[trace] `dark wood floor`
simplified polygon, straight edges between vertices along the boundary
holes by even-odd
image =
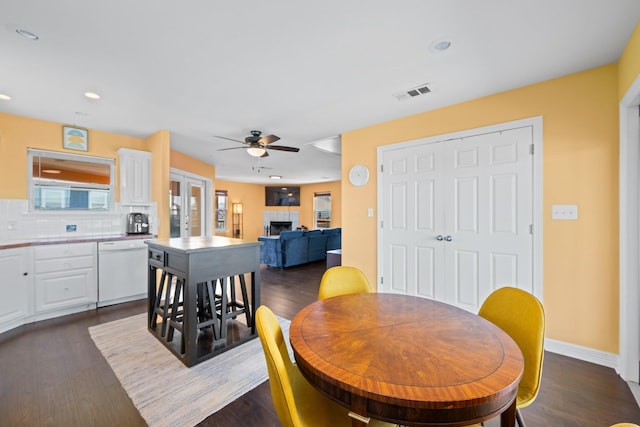
[[[88,327],[145,311],[145,301],[139,301],[31,324],[0,335],[0,427],[9,426],[145,426],[144,422],[88,334]],[[545,360],[541,393],[534,404],[522,411],[529,427],[557,426],[562,427],[601,427],[624,421],[640,423],[640,410],[626,384],[611,369],[547,352]],[[276,314],[290,319],[303,307],[316,299],[319,282],[324,269],[324,263],[316,263],[284,270],[262,269],[262,303],[270,307]],[[200,426],[232,427],[241,426],[280,426],[271,402],[268,382],[261,385],[202,422]]]

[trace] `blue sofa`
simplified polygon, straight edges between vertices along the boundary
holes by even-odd
[[[261,249],[260,262],[268,266],[281,268],[319,261],[326,259],[326,250],[341,249],[341,228],[325,229],[284,231],[278,236],[264,236],[258,237],[259,241],[263,242]]]

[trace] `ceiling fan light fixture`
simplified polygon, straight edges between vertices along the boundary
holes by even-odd
[[[266,151],[264,148],[258,147],[248,147],[247,150],[248,154],[254,157],[260,157],[264,155]]]

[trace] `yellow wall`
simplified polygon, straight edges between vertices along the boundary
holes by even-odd
[[[300,225],[303,225],[310,229],[314,228],[313,208],[314,210],[313,201],[314,193],[323,192],[331,192],[331,227],[341,227],[342,222],[341,217],[342,210],[341,207],[341,196],[342,190],[341,185],[341,181],[328,182],[315,184],[300,185],[301,198],[300,215]]]
[[[640,22],[636,27],[619,60],[619,79],[618,94],[620,100],[629,89],[631,85],[640,74]]]
[[[229,209],[228,215],[229,225],[227,233],[215,233],[221,235],[231,236],[232,215],[230,211],[233,203],[243,203],[243,227],[244,231],[243,238],[249,240],[255,240],[263,234],[263,211],[270,210],[297,211],[299,216],[300,225],[304,225],[311,229],[313,225],[313,197],[315,192],[331,191],[332,199],[332,227],[341,227],[341,185],[340,181],[316,184],[300,185],[301,207],[265,207],[265,185],[259,184],[251,184],[228,181],[217,180],[214,185],[216,190],[226,190],[228,195]]]
[[[144,139],[89,129],[88,152],[62,149],[62,124],[14,115],[0,113],[0,199],[24,199],[28,198],[27,179],[27,148],[32,148],[116,159],[116,201],[119,201],[119,163],[117,149],[126,148],[152,152],[151,187],[152,199],[157,205],[159,221],[158,230],[158,237],[169,237],[169,211],[160,207],[169,205],[169,183],[170,167],[175,165],[185,171],[213,178],[215,174],[215,167],[170,149],[170,132],[161,130]]]
[[[618,314],[619,310],[618,269],[618,65],[609,65],[541,83],[353,131],[342,134],[342,175],[347,176],[349,168],[356,163],[365,163],[373,173],[368,185],[356,189],[344,179],[342,186],[343,214],[343,263],[357,266],[364,270],[371,283],[377,283],[377,231],[375,218],[366,217],[367,208],[377,207],[376,149],[380,146],[537,116],[543,116],[543,284],[544,302],[547,318],[547,337],[612,353],[618,353]],[[550,221],[551,204],[578,204],[580,217],[578,221]]]
[[[224,235],[232,238],[232,217],[231,208],[233,203],[243,203],[243,209],[242,223],[243,229],[243,239],[256,241],[258,236],[262,235],[262,212],[264,209],[264,185],[234,182],[230,181],[216,180],[214,186],[216,191],[221,190],[227,191],[228,199],[228,210],[227,214],[228,222],[228,229],[227,233],[215,233],[218,235]]]
[[[139,150],[148,150],[148,145],[143,139],[93,130],[89,130],[88,152],[66,149],[62,148],[62,124],[3,113],[0,113],[0,199],[24,199],[28,198],[27,179],[27,148],[31,148],[96,156],[116,159],[116,170],[118,170],[118,159],[116,151],[121,147]],[[116,200],[119,200],[119,190],[116,190]]]
[[[145,141],[146,145],[146,150],[152,152],[151,191],[152,199],[156,204],[158,220],[159,222],[157,232],[159,238],[167,238],[170,236],[169,223],[169,209],[161,208],[170,206],[169,193],[170,132],[161,130],[148,137]]]
[[[211,179],[213,181],[215,178],[215,167],[212,165],[199,160],[177,151],[171,149],[170,154],[170,167],[189,172],[196,175]]]

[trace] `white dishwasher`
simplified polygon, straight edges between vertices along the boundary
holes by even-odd
[[[98,242],[98,307],[146,298],[148,283],[148,248],[143,239],[130,239],[125,240]]]

